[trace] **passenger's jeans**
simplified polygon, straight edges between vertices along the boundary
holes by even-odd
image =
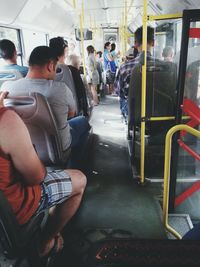
[[[122,116],[124,117],[125,121],[127,121],[128,113],[128,99],[120,98],[120,108]]]
[[[68,121],[69,124],[71,129],[70,129],[72,140],[71,147],[72,151],[71,154],[69,167],[73,168],[77,168],[78,166],[78,164],[81,159],[84,147],[87,141],[89,135],[89,131],[91,127],[87,119],[83,116],[77,116],[79,117],[75,117],[69,120]]]

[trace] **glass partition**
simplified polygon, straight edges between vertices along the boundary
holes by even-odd
[[[200,200],[200,140],[197,138],[187,133],[182,132],[178,138],[179,149],[178,150],[178,155],[177,174],[174,206],[176,213],[188,213],[193,221],[200,220],[200,211],[197,207],[199,206]],[[184,86],[182,111],[183,111],[183,116],[189,116],[188,120],[182,118],[181,123],[187,124],[200,131],[200,21],[194,21],[192,18],[189,24],[188,49],[186,55],[186,70],[184,76],[185,81]]]

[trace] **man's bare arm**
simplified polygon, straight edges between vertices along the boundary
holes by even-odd
[[[11,158],[15,167],[22,176],[22,177],[27,184],[30,185],[40,184],[43,180],[45,176],[46,172],[45,168],[39,159],[35,151],[31,141],[29,133],[25,125],[21,119],[14,111],[9,110],[4,113],[1,119],[0,144],[1,147],[4,152],[5,153],[11,156]]]

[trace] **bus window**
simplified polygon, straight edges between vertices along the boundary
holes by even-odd
[[[181,36],[181,32],[182,24],[180,19],[176,19],[174,20],[167,20],[157,21],[157,24],[155,32],[155,42],[154,53],[155,57],[162,60],[163,58],[163,49],[166,47],[171,47],[175,53],[180,50]]]
[[[0,40],[5,39],[11,40],[14,44],[15,44],[18,56],[17,61],[18,64],[21,65],[22,65],[22,50],[20,42],[19,34],[19,30],[18,29],[14,29],[5,27],[0,27]],[[5,65],[5,61],[1,58],[0,59],[0,66],[1,66]]]

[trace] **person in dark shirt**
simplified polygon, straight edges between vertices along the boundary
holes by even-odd
[[[86,89],[83,83],[80,73],[80,60],[79,56],[75,55],[76,54],[71,54],[68,58],[67,60],[68,66],[71,71],[75,86],[78,100],[79,109],[82,114],[83,115],[87,117],[89,116],[88,111],[88,105],[86,93]]]

